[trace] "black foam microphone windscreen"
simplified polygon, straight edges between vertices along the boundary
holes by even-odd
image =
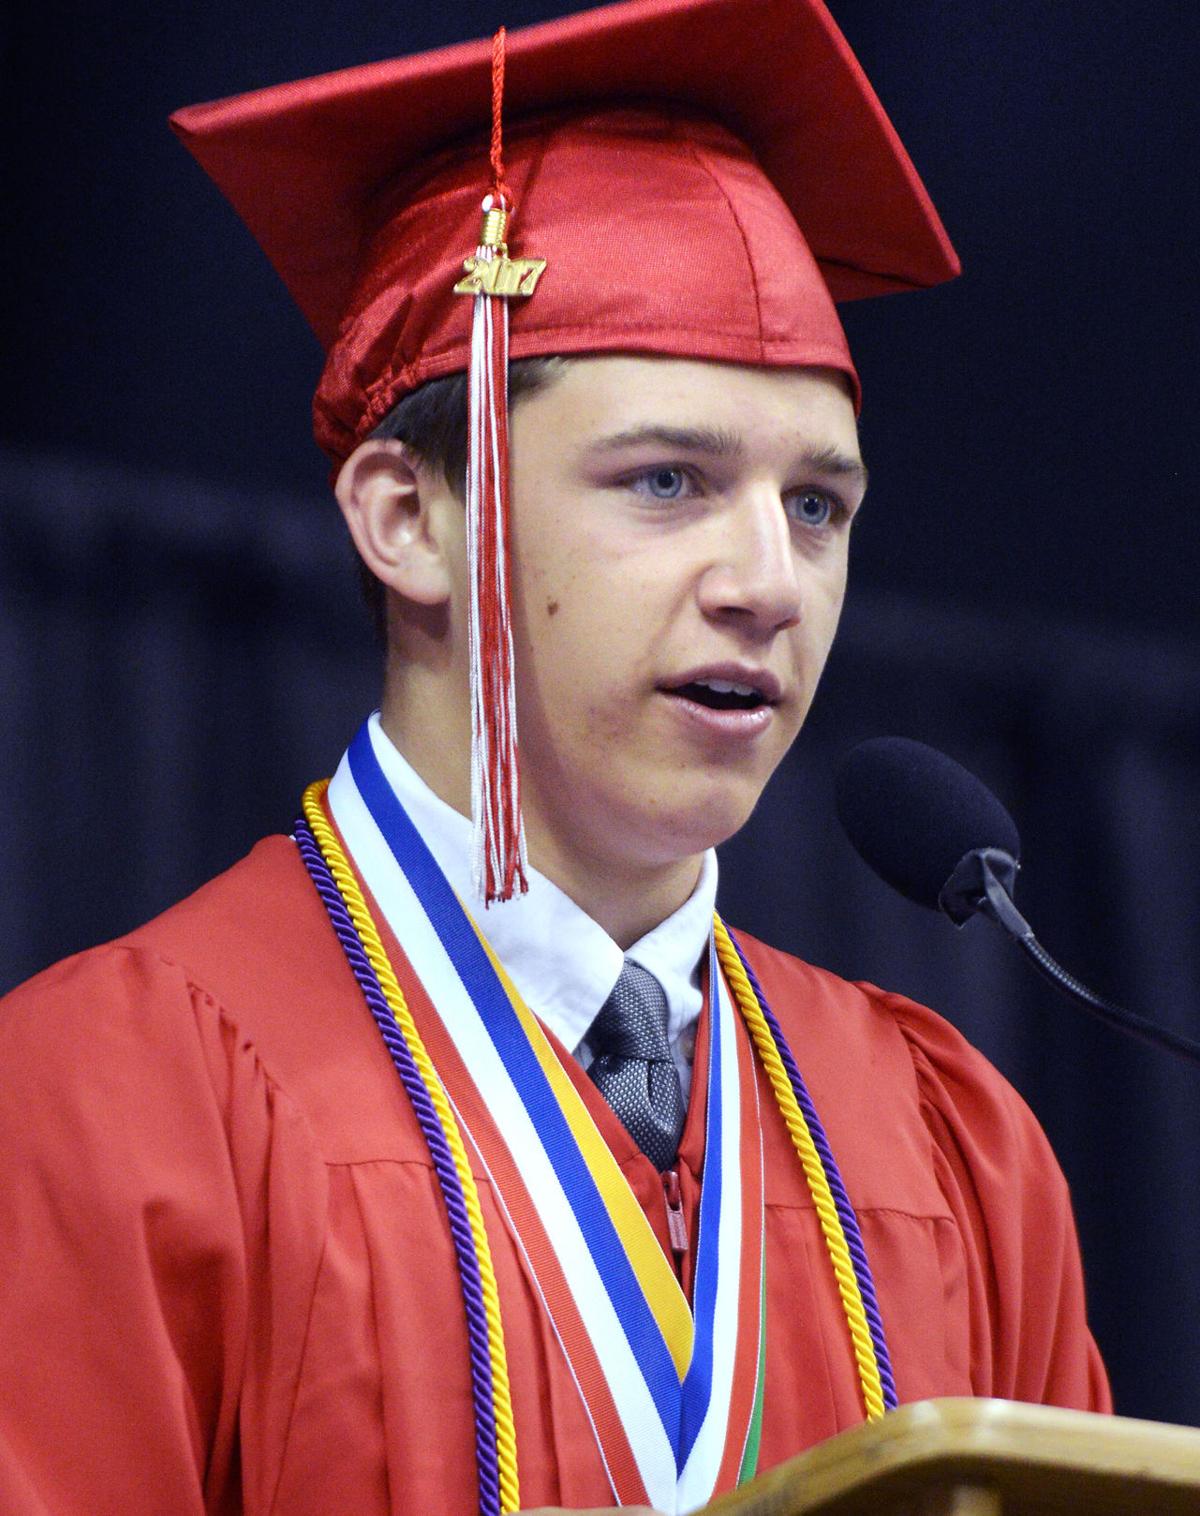
[[[1019,859],[1020,841],[1016,825],[1001,803],[980,780],[947,755],[913,739],[886,737],[865,741],[846,754],[835,779],[836,808],[840,822],[860,856],[888,883],[916,903],[937,909],[941,891],[964,856],[976,849],[995,848]]]

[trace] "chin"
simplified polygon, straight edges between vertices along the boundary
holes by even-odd
[[[664,862],[695,856],[728,840],[746,824],[761,793],[762,785],[724,784],[698,786],[692,796],[680,795],[678,786],[667,803],[648,808],[642,820],[643,836],[647,845],[653,846],[656,841]]]

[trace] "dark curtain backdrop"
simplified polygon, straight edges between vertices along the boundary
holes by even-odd
[[[1200,232],[1199,9],[1192,0],[904,0],[828,0],[926,181],[964,261],[964,278],[936,291],[846,307],[845,321],[865,385],[863,437],[874,483],[855,534],[853,587],[842,634],[810,723],[745,833],[725,850],[722,903],[730,918],[847,975],[868,977],[928,1001],[955,1020],[1013,1078],[1050,1132],[1077,1197],[1096,1327],[1125,1413],[1200,1423],[1200,1074],[1082,1018],[980,922],[960,931],[890,894],[853,856],[832,822],[831,773],[838,754],[861,737],[894,730],[941,745],[984,776],[1016,814],[1026,845],[1020,900],[1049,949],[1103,992],[1200,1036],[1200,693],[1196,265]],[[233,860],[263,832],[289,826],[304,782],[329,770],[375,695],[378,664],[307,422],[318,348],[239,222],[165,129],[171,108],[580,9],[572,0],[462,0],[454,7],[347,0],[215,0],[183,10],[147,0],[39,0],[0,19],[0,172],[5,188],[0,445],[0,845],[0,986],[138,922]]]
[[[853,855],[832,818],[831,773],[839,754],[863,736],[899,731],[940,745],[985,777],[1017,816],[1026,844],[1020,901],[1047,946],[1101,990],[1199,1038],[1200,657],[1028,616],[1002,617],[867,591],[854,594],[812,718],[745,831],[723,850],[721,906],[732,921],[851,977],[872,979],[931,1003],[955,1021],[1016,1083],[1048,1129],[1073,1186],[1087,1260],[1093,1319],[1125,1414],[1200,1423],[1200,1164],[1200,1073],[1092,1023],[1035,978],[1013,948],[980,921],[960,931],[887,891]],[[62,955],[132,927],[235,859],[261,834],[290,826],[304,782],[331,771],[354,727],[375,700],[378,666],[334,508],[16,450],[0,451],[0,768],[6,813],[0,839],[6,905],[0,928],[0,988]]]

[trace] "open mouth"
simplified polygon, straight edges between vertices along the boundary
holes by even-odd
[[[672,689],[670,693],[714,710],[755,710],[771,703],[761,691],[749,685],[714,679],[690,682]]]

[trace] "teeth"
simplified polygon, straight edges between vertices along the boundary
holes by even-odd
[[[739,696],[753,696],[759,693],[754,687],[722,680],[712,679],[702,679],[695,682],[720,694],[735,694]]]

